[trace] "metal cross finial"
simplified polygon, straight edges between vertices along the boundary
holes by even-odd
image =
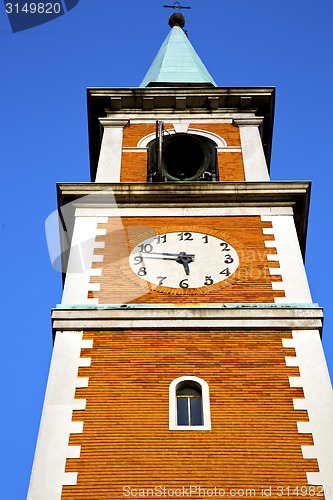
[[[191,9],[191,7],[183,6],[182,7],[178,1],[176,1],[173,6],[163,5],[163,7],[168,8],[172,8],[176,10],[177,9],[179,13],[180,9]]]

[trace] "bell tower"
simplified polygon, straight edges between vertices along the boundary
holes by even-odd
[[[323,310],[312,300],[303,262],[305,249],[310,190],[310,182],[274,182],[269,175],[275,92],[273,87],[235,88],[218,87],[184,33],[184,17],[178,12],[170,17],[170,31],[139,88],[88,88],[88,108],[91,172],[91,183],[58,184],[59,216],[64,282],[63,301],[52,310],[54,349],[28,498],[32,500],[118,500],[124,497],[233,498],[237,497],[327,499],[333,486],[333,394],[321,342]]]

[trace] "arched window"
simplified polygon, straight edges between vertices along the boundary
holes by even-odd
[[[208,385],[203,379],[192,376],[183,376],[172,381],[169,388],[169,430],[211,430],[210,410],[209,399],[209,390]]]
[[[165,134],[163,142],[161,170],[159,174],[158,169],[158,156],[156,146],[156,138],[148,143],[147,182],[172,181],[218,181],[219,179],[217,160],[217,145],[213,140],[207,137],[189,133],[175,133],[173,134]]]
[[[202,401],[201,388],[199,384],[195,384],[187,382],[184,382],[185,385],[180,388],[177,388],[176,394],[177,402],[177,425],[194,426],[198,426],[203,424],[202,405]]]

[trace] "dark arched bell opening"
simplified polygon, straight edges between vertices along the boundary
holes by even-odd
[[[162,146],[161,164],[160,168],[157,154],[156,153],[156,140],[151,141],[148,145],[148,154],[147,177],[147,182],[174,181],[214,181],[218,180],[217,156],[216,151],[216,144],[211,140],[206,137],[187,133],[178,133],[170,135],[164,135]]]
[[[175,181],[182,181],[186,180],[190,181],[198,179],[208,168],[210,161],[210,153],[208,148],[204,142],[195,136],[183,133],[179,133],[172,136],[168,136],[163,142],[162,163],[162,173],[167,179]]]

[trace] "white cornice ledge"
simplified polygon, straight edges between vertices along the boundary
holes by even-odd
[[[233,125],[238,126],[258,126],[263,122],[264,118],[262,117],[247,117],[245,118],[241,118],[233,119]]]
[[[260,203],[265,197],[269,202],[280,197],[285,203],[288,199],[291,203],[295,202],[295,196],[301,196],[309,193],[311,183],[307,181],[267,181],[265,182],[230,182],[202,183],[195,182],[137,183],[57,183],[58,191],[66,204],[65,198],[69,197],[77,199],[89,195],[100,195],[92,200],[97,203],[98,199],[109,198],[111,192],[118,201],[122,200],[128,203],[138,202],[139,198],[146,203],[154,201],[169,203],[174,203],[176,196],[182,200],[191,198],[191,202],[206,203],[213,201],[235,203],[241,200],[246,201],[253,197]]]
[[[124,128],[130,125],[130,120],[124,120],[112,118],[99,118],[99,121],[101,125],[105,128],[110,127],[119,127]]]
[[[101,310],[89,309],[56,309],[52,311],[53,330],[73,330],[135,328],[147,329],[165,328],[169,329],[180,328],[234,328],[261,329],[272,328],[301,330],[314,328],[321,330],[322,324],[323,312],[321,308],[285,309],[268,308],[259,309],[255,308],[243,309],[215,309],[202,307],[194,309],[186,308],[176,309],[172,308],[160,309],[126,309],[105,309]]]

